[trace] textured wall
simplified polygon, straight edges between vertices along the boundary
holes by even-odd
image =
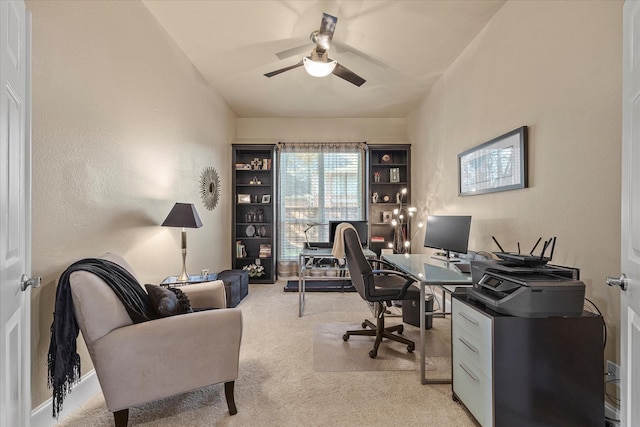
[[[32,349],[32,390],[34,408],[51,396],[46,384],[46,357],[56,284],[60,273],[75,260],[99,255],[109,250],[127,257],[143,283],[159,283],[165,276],[179,274],[181,266],[179,229],[159,227],[175,202],[194,202],[204,225],[201,229],[188,230],[188,267],[191,273],[208,267],[212,272],[230,267],[229,200],[231,143],[235,138],[235,117],[220,98],[209,88],[200,75],[140,2],[28,1],[27,6],[33,14],[33,274],[43,278],[43,286],[33,292]],[[201,203],[198,188],[200,172],[207,166],[214,166],[220,174],[222,191],[220,205],[210,212]],[[93,368],[82,343],[83,374]]]
[[[237,142],[266,142],[270,143],[285,142],[346,142],[391,143],[407,143],[406,120],[402,118],[238,118],[237,137]]]
[[[569,2],[511,1],[506,3],[435,86],[419,108],[408,117],[414,175],[413,188],[425,188],[425,192],[413,194],[423,214],[472,214],[470,249],[496,251],[490,236],[495,235],[506,250],[516,250],[518,240],[528,253],[538,237],[558,236],[554,263],[579,267],[587,287],[587,297],[593,300],[604,314],[609,333],[606,357],[616,360],[619,313],[619,291],[604,285],[605,276],[619,274],[620,262],[621,69],[622,1]],[[529,126],[529,189],[466,197],[457,197],[457,154],[523,125]]]

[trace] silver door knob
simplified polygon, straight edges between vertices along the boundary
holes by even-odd
[[[41,283],[41,279],[40,277],[30,278],[24,274],[23,274],[21,278],[21,290],[24,291],[30,286],[31,286],[35,288],[39,287]]]
[[[628,284],[628,282],[625,274],[623,272],[619,278],[609,277],[606,278],[606,284],[610,286],[618,286],[624,291],[626,291]]]

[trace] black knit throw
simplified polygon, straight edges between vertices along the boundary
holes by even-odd
[[[95,258],[87,258],[76,262],[67,268],[62,274],[59,280],[56,293],[54,317],[51,327],[51,337],[48,355],[48,387],[52,388],[53,406],[53,417],[58,418],[59,413],[62,409],[63,400],[80,378],[80,358],[76,350],[76,342],[79,332],[79,328],[75,316],[69,280],[71,273],[75,271],[87,271],[103,279],[123,303],[133,323],[140,323],[154,318],[153,309],[147,295],[137,281],[128,271],[117,264],[107,260]]]

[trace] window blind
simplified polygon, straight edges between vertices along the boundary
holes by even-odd
[[[317,242],[329,241],[329,221],[338,220],[356,220],[365,219],[364,183],[365,143],[281,143],[279,153],[280,158],[279,201],[279,260],[297,260],[300,252],[305,246],[305,231],[312,224],[319,224],[310,228],[307,232],[309,240]]]

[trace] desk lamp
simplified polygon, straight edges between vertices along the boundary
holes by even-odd
[[[186,228],[199,228],[203,225],[193,204],[185,203],[176,203],[161,226],[182,227],[181,239],[182,255],[182,271],[177,280],[179,282],[185,282],[189,280],[189,276],[186,270],[186,255],[187,251],[186,236]]]
[[[316,222],[312,222],[307,224],[307,228],[304,231],[305,238],[307,247],[307,249],[313,250],[317,250],[319,248],[312,247],[308,236],[308,232],[313,228],[316,226],[323,225],[328,225]]]

